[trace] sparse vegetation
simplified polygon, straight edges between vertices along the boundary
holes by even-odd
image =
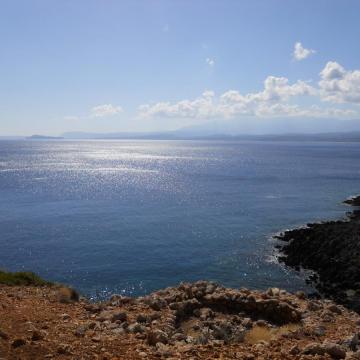
[[[40,277],[34,273],[32,272],[9,272],[0,270],[0,284],[3,284],[13,286],[17,285],[32,286],[39,286],[52,285],[52,283],[45,280]]]

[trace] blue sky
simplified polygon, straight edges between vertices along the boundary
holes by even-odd
[[[2,0],[0,4],[0,135],[14,135],[39,133],[54,134],[75,130],[103,132],[122,131],[149,131],[168,130],[215,121],[239,121],[263,118],[270,122],[275,118],[283,117],[292,121],[302,121],[303,117],[317,118],[360,119],[360,2],[356,0],[308,0],[188,1],[44,0]]]

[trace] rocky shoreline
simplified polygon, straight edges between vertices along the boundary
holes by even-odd
[[[303,292],[292,293],[272,287],[266,291],[256,291],[243,288],[237,289],[226,288],[213,282],[182,283],[178,286],[157,291],[147,296],[136,298],[114,295],[106,302],[92,303],[82,297],[73,289],[50,283],[31,273],[11,273],[0,270],[0,359],[99,359],[103,360],[138,359],[213,359],[277,360],[336,359],[360,360],[360,211],[355,209],[343,220],[311,224],[304,228],[287,231],[276,238],[286,243],[279,246],[282,253],[280,260],[296,269],[304,268],[314,270],[319,275],[311,279],[321,294],[334,300],[307,298]],[[345,201],[349,206],[360,206],[360,196]]]
[[[229,289],[211,282],[201,281],[194,283],[187,283],[155,292],[145,297],[134,298],[115,295],[108,301],[94,304],[82,298],[77,299],[72,290],[50,286],[16,286],[0,285],[0,359],[99,359],[103,360],[136,359],[230,359],[260,360],[271,359],[277,360],[298,359],[360,359],[360,315],[329,300],[310,300],[301,292],[294,294],[275,288],[263,292],[244,289]]]
[[[287,231],[275,237],[285,243],[277,246],[281,253],[279,260],[289,266],[299,270],[302,268],[312,270],[315,272],[309,279],[322,296],[332,299],[341,304],[360,312],[360,211],[355,209],[347,214],[347,218],[343,220],[322,222],[322,223],[307,224],[307,227]],[[356,208],[360,205],[360,195],[346,200],[343,202]]]

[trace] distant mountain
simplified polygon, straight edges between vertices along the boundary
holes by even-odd
[[[176,135],[189,136],[205,136],[222,134],[225,135],[268,135],[272,134],[276,135],[283,134],[307,134],[330,133],[360,131],[360,119],[354,120],[344,120],[320,118],[260,118],[248,117],[240,120],[226,120],[210,122],[198,125],[186,127],[175,131]]]
[[[46,136],[44,135],[31,135],[33,136],[26,137],[26,139],[33,140],[54,140],[63,139],[63,137]]]
[[[97,139],[110,140],[122,139],[125,140],[129,139],[138,140],[225,140],[234,141],[238,140],[253,141],[314,141],[349,142],[360,142],[360,131],[353,131],[351,132],[337,132],[323,133],[305,134],[295,133],[273,134],[265,134],[259,135],[249,134],[237,135],[217,134],[200,136],[171,133],[146,133],[142,134],[138,133],[109,133],[105,134],[87,133],[71,133],[71,135],[64,134],[64,138],[76,140],[77,139],[86,139],[93,140]]]
[[[269,119],[249,118],[240,120],[216,121],[204,124],[182,128],[174,131],[158,132],[129,132],[107,133],[69,132],[63,134],[62,136],[67,139],[152,139],[156,140],[187,139],[222,139],[285,140],[295,140],[304,141],[309,140],[320,141],[360,141],[360,120],[347,120],[325,119],[312,118],[300,119],[291,118]]]
[[[175,132],[127,132],[105,133],[100,133],[78,132],[66,132],[61,135],[67,139],[171,139],[176,138]]]

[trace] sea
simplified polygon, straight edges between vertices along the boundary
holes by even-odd
[[[0,268],[12,271],[34,271],[49,280],[71,285],[91,299],[104,299],[115,293],[133,296],[143,295],[164,287],[176,285],[183,281],[210,280],[231,287],[248,287],[254,289],[278,287],[293,291],[299,290],[312,291],[311,285],[306,284],[304,272],[299,273],[278,263],[274,247],[277,243],[273,235],[284,230],[323,220],[342,218],[349,209],[341,202],[349,196],[360,193],[360,143],[241,141],[222,141],[92,140],[88,141],[48,140],[0,140]]]

